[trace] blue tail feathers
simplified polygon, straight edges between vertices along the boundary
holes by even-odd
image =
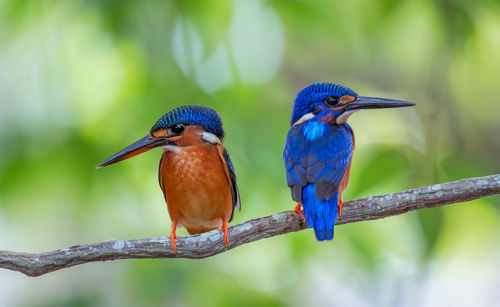
[[[338,192],[336,192],[330,200],[318,200],[314,193],[315,189],[315,184],[309,184],[302,189],[302,203],[304,214],[308,227],[314,228],[315,234],[318,241],[331,240],[334,236],[334,228],[337,218]]]
[[[320,241],[328,240],[332,240],[334,236],[334,230],[333,228],[329,229],[325,229],[321,230],[314,228],[315,235],[317,240]]]

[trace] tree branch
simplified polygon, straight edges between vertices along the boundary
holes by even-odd
[[[229,236],[230,240],[228,246],[224,246],[222,234],[218,230],[198,235],[188,236],[179,236],[177,240],[177,254],[170,248],[170,237],[162,237],[133,240],[112,240],[86,245],[79,245],[64,249],[43,253],[23,253],[0,250],[0,268],[8,269],[21,272],[29,276],[38,276],[61,269],[90,262],[134,258],[187,258],[198,259],[213,256],[244,244],[266,238],[302,230],[306,228],[298,214],[292,211],[286,211],[269,216],[247,221],[233,226],[229,228]],[[337,224],[342,224],[383,218],[404,213],[415,210],[471,200],[494,194],[500,194],[500,175],[491,175],[424,187],[392,194],[381,195],[345,202],[342,217]]]

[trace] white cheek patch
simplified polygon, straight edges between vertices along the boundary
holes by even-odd
[[[312,113],[307,113],[303,115],[298,121],[293,124],[293,126],[299,125],[305,122],[306,121],[311,119],[314,118],[315,115]]]
[[[353,111],[348,111],[340,115],[336,120],[336,124],[341,124],[346,123],[349,117],[353,114],[359,111],[360,110],[351,110]]]
[[[209,132],[204,132],[202,135],[202,139],[203,139],[208,142],[213,143],[222,144],[221,140],[214,134]]]
[[[165,150],[163,151],[168,151],[172,152],[177,153],[181,152],[183,148],[179,146],[173,145],[166,145],[162,147]]]

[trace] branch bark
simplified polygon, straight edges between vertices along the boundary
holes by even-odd
[[[187,258],[198,259],[213,256],[244,244],[266,238],[302,230],[306,228],[304,223],[297,213],[290,211],[286,211],[269,216],[251,220],[229,227],[229,244],[224,246],[222,234],[218,231],[213,231],[199,235],[187,236],[179,236],[177,240],[177,254],[170,248],[170,237],[161,237],[132,240],[110,240],[88,245],[78,245],[63,249],[44,253],[25,253],[0,250],[0,268],[17,271],[30,276],[38,276],[61,269],[85,263],[100,261],[136,258]],[[344,206],[342,217],[337,224],[344,224],[368,220],[380,219],[420,209],[467,201],[495,194],[500,194],[500,174],[467,179],[424,187],[392,194],[374,196],[346,202]]]

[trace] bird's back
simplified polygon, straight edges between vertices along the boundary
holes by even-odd
[[[336,221],[338,202],[341,196],[339,189],[343,180],[347,175],[352,156],[354,141],[351,127],[346,124],[330,124],[312,119],[299,125],[293,126],[288,133],[283,156],[287,173],[287,183],[292,189],[292,196],[295,201],[301,202],[304,209],[304,214],[308,227],[313,227],[318,240],[328,240],[333,238],[333,227]]]

